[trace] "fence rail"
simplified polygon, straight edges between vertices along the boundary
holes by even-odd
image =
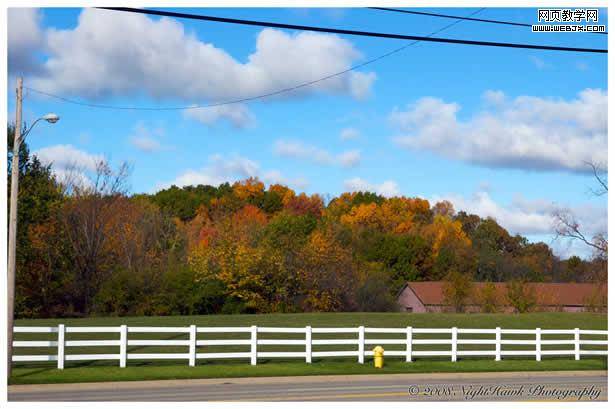
[[[367,327],[327,328],[297,327],[198,327],[194,325],[186,327],[142,327],[122,325],[115,327],[68,327],[61,324],[53,327],[14,327],[14,333],[41,334],[57,334],[56,340],[15,340],[12,345],[17,348],[56,348],[56,353],[52,355],[12,355],[13,362],[32,362],[57,361],[57,367],[63,370],[65,361],[104,360],[117,360],[120,367],[126,367],[128,360],[187,360],[189,366],[195,366],[198,359],[249,359],[252,365],[256,365],[259,358],[304,358],[306,363],[312,363],[312,358],[343,357],[357,357],[358,363],[364,363],[364,356],[374,356],[371,347],[378,345],[399,345],[404,349],[384,351],[385,356],[405,357],[406,362],[412,362],[415,357],[449,357],[454,363],[459,357],[474,356],[494,357],[497,362],[506,356],[530,356],[539,361],[545,356],[574,356],[574,360],[580,360],[583,355],[608,355],[607,349],[582,349],[583,345],[604,347],[608,345],[608,330],[558,329],[505,329],[427,328],[375,328]],[[132,353],[127,347],[187,347],[187,351],[180,353]],[[115,353],[81,354],[68,354],[67,350],[75,347],[120,347]],[[67,340],[67,334],[105,334],[118,334],[118,339],[108,340]],[[173,334],[186,337],[186,339],[129,339],[129,334],[153,334]],[[198,347],[239,346],[249,347],[247,351],[233,352],[201,352]],[[258,346],[280,346],[303,347],[302,351],[260,351]],[[356,350],[345,347],[340,350],[313,351],[313,346],[355,346]],[[353,335],[357,338],[313,338],[313,334],[334,334]],[[215,339],[216,334],[233,335],[250,334],[248,339]],[[276,338],[259,338],[258,334],[279,334],[296,336],[290,339]],[[445,345],[445,350],[420,350],[423,345]],[[459,350],[460,346],[485,346],[489,349]],[[569,345],[570,349],[543,349],[542,346]],[[534,346],[530,349],[502,349],[508,346]],[[396,334],[404,337],[386,338],[379,334],[391,335]],[[603,337],[605,339],[583,339],[583,336]],[[554,336],[570,336],[564,339],[548,339]],[[423,335],[436,335],[438,338],[424,338]],[[526,338],[510,338],[511,335],[521,335]],[[489,338],[475,338],[478,336],[489,336]]]

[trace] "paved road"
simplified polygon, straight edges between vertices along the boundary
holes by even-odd
[[[568,372],[541,372],[450,374],[412,374],[290,377],[222,379],[186,380],[48,385],[15,385],[8,388],[8,401],[380,401],[481,400],[518,401],[541,400],[547,401],[580,400],[607,401],[607,371]]]

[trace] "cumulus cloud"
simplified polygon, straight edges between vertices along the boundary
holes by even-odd
[[[290,186],[301,190],[305,190],[309,185],[309,181],[302,177],[294,178],[290,178],[284,175],[280,171],[276,170],[272,170],[261,173],[263,174],[260,177],[265,183],[270,184],[278,184]]]
[[[172,185],[181,186],[197,185],[202,184],[216,186],[226,182],[233,182],[251,177],[255,177],[261,179],[264,183],[273,184],[278,183],[302,189],[308,186],[308,181],[303,178],[291,178],[284,175],[279,170],[262,170],[259,164],[255,161],[238,155],[228,156],[224,156],[220,154],[216,154],[208,157],[208,163],[205,167],[196,170],[192,169],[187,170],[182,173],[172,181],[158,184],[156,190],[166,188]]]
[[[104,155],[93,154],[80,150],[69,144],[65,145],[56,145],[42,148],[33,152],[33,155],[37,157],[43,165],[51,165],[52,171],[57,178],[59,182],[64,183],[70,182],[85,185],[91,183],[88,177],[88,173],[95,172],[99,164],[105,160]]]
[[[183,111],[184,117],[195,120],[209,126],[221,120],[226,121],[234,127],[240,129],[252,126],[255,122],[255,118],[245,104],[232,104],[230,105],[224,105],[202,108],[187,109]]]
[[[24,74],[37,72],[40,65],[35,62],[34,53],[39,50],[44,46],[44,35],[40,27],[41,15],[39,10],[35,8],[8,8],[7,17],[7,22],[8,66],[9,72],[16,74]]]
[[[461,107],[458,103],[448,103],[438,98],[428,97],[422,98],[401,110],[395,107],[390,116],[390,121],[401,135],[393,139],[400,146],[411,149],[427,150],[451,158],[465,161],[483,166],[540,170],[563,170],[573,172],[589,172],[586,161],[607,164],[607,92],[599,89],[585,89],[575,98],[568,100],[525,96],[509,99],[499,92],[490,91],[483,97],[490,105],[467,120],[461,120],[457,117]]]
[[[276,29],[264,29],[257,35],[255,49],[244,62],[236,59],[224,50],[198,38],[175,19],[166,18],[152,19],[147,16],[85,8],[79,16],[77,26],[70,29],[49,29],[46,33],[46,48],[47,58],[43,65],[44,72],[28,81],[35,87],[51,92],[90,98],[133,95],[145,95],[160,99],[177,99],[190,102],[218,101],[253,96],[289,87],[347,69],[362,57],[352,43],[336,35],[306,32],[289,34]],[[355,98],[366,98],[376,77],[373,73],[351,72],[291,93],[295,96],[316,92],[350,95]]]
[[[344,190],[351,192],[374,192],[385,197],[393,197],[399,195],[399,188],[396,182],[391,180],[387,180],[380,184],[374,184],[367,181],[358,177],[356,177],[344,181]]]
[[[162,150],[163,148],[162,144],[156,139],[164,134],[164,130],[161,128],[155,128],[151,129],[146,126],[144,122],[140,121],[135,125],[133,134],[130,138],[130,143],[142,152],[150,153]]]
[[[61,168],[65,168],[73,166],[92,171],[96,170],[97,165],[105,158],[101,155],[91,154],[84,151],[80,150],[69,144],[65,145],[56,145],[42,148],[32,153],[44,164],[47,165],[51,164],[54,169]]]
[[[357,129],[349,127],[350,128],[344,128],[340,133],[340,138],[345,141],[356,139],[360,136],[360,132]]]
[[[359,150],[353,150],[345,151],[339,154],[333,154],[326,150],[295,140],[277,140],[274,144],[273,150],[276,155],[283,157],[298,159],[304,160],[323,165],[335,165],[347,168],[358,166],[361,160],[361,154]]]
[[[605,230],[607,225],[607,208],[588,203],[572,207],[567,207],[545,200],[530,200],[520,195],[515,196],[511,202],[505,205],[498,204],[487,191],[478,191],[468,198],[460,195],[437,196],[432,198],[433,203],[442,200],[449,200],[457,211],[461,210],[484,217],[491,217],[513,234],[529,235],[544,234],[553,235],[555,230],[553,215],[554,211],[565,208],[574,214],[590,237],[594,234]]]

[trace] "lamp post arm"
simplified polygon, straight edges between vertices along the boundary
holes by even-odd
[[[18,139],[18,145],[22,145],[21,144],[25,139],[30,132],[38,122],[42,120],[43,119],[42,117],[37,119],[36,119],[29,128],[23,130],[20,137]]]

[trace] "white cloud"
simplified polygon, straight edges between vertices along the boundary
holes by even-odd
[[[162,148],[161,143],[157,141],[148,137],[134,137],[131,141],[134,146],[138,149],[144,152],[153,152],[158,151]]]
[[[356,177],[344,181],[344,190],[351,192],[357,192],[361,191],[368,192],[374,192],[380,195],[387,197],[391,197],[399,195],[399,188],[396,182],[389,180],[385,181],[380,184],[374,184],[367,181],[358,177]]]
[[[29,79],[32,86],[46,91],[89,98],[112,96],[145,95],[160,99],[178,99],[190,102],[218,101],[253,96],[289,87],[347,69],[360,59],[361,55],[351,42],[335,35],[306,32],[290,34],[276,29],[264,29],[257,35],[255,49],[244,61],[237,60],[223,49],[199,39],[175,19],[166,18],[154,19],[141,15],[86,8],[80,13],[77,26],[71,29],[49,29],[46,33],[46,49],[48,57],[44,64],[44,73]],[[350,95],[355,98],[363,98],[368,94],[375,77],[373,73],[351,72],[293,92],[293,96],[317,92]]]
[[[350,140],[356,139],[360,136],[360,132],[357,129],[349,127],[350,128],[344,128],[340,133],[340,138],[345,141]]]
[[[230,105],[224,105],[202,108],[187,109],[183,111],[184,117],[198,121],[209,126],[220,120],[224,120],[228,122],[237,129],[251,127],[255,122],[255,118],[245,104],[232,104]]]
[[[262,173],[261,177],[263,181],[268,184],[279,184],[283,185],[292,186],[296,188],[301,190],[305,190],[309,185],[308,180],[302,177],[296,178],[289,178],[283,175],[280,171],[276,170],[271,170]]]
[[[146,126],[144,122],[140,121],[135,125],[133,135],[130,137],[130,141],[135,147],[141,151],[149,153],[159,151],[163,149],[162,144],[155,138],[162,136],[165,131],[161,128],[155,128],[151,129]]]
[[[202,184],[216,186],[226,182],[233,182],[251,177],[255,177],[260,179],[264,182],[270,184],[278,183],[302,189],[308,186],[308,181],[303,178],[291,178],[284,176],[279,170],[267,170],[263,171],[258,163],[250,159],[236,155],[228,157],[218,154],[209,157],[207,166],[197,170],[190,169],[184,172],[170,182],[161,183],[156,186],[155,190],[166,188],[172,185],[181,186],[197,185]]]
[[[540,170],[563,170],[575,172],[587,172],[591,169],[584,162],[589,161],[607,164],[607,92],[599,89],[587,89],[580,92],[577,98],[569,100],[522,96],[511,100],[503,98],[503,94],[488,92],[485,96],[486,101],[499,102],[464,121],[457,118],[461,106],[455,103],[447,103],[440,99],[429,97],[420,99],[403,110],[395,108],[390,116],[390,121],[402,135],[393,139],[398,145],[406,148],[427,150],[450,158],[462,160],[483,166]]]
[[[323,165],[336,165],[348,168],[358,166],[361,160],[361,154],[359,150],[353,150],[345,151],[339,154],[333,154],[326,150],[295,140],[277,140],[274,144],[273,151],[278,156],[304,160]]]
[[[340,164],[344,167],[354,167],[359,164],[361,159],[361,155],[359,150],[353,150],[340,153],[337,158]]]
[[[32,73],[37,71],[39,66],[36,62],[33,54],[44,45],[44,36],[40,27],[41,15],[39,10],[35,8],[7,8],[7,20],[8,68],[11,73],[18,74]]]
[[[566,208],[574,214],[590,237],[598,232],[605,230],[607,225],[607,207],[597,207],[596,205],[587,203],[579,206],[567,207],[545,200],[529,200],[520,195],[515,196],[509,204],[503,205],[498,203],[485,191],[478,191],[470,197],[466,197],[459,195],[437,196],[432,198],[432,202],[447,200],[451,202],[457,211],[463,210],[469,213],[476,214],[484,218],[489,217],[493,218],[512,234],[531,235],[541,234],[554,235],[555,230],[554,225],[553,212],[559,209]]]
[[[536,68],[540,70],[551,67],[551,65],[546,62],[541,58],[534,56],[530,56],[529,58]]]
[[[99,164],[105,160],[104,155],[93,154],[80,150],[71,145],[55,145],[53,146],[45,147],[35,151],[32,153],[45,165],[50,165],[54,174],[61,183],[70,182],[85,186],[91,183],[87,173],[95,172]]]
[[[76,167],[91,171],[95,171],[97,166],[105,158],[101,155],[91,154],[78,149],[71,145],[55,145],[53,146],[45,147],[35,151],[33,155],[37,156],[41,163],[47,165],[51,164],[54,169],[61,168]]]
[[[497,106],[501,106],[506,100],[506,96],[502,91],[498,90],[488,90],[483,93],[482,97],[485,102],[490,105]]]

